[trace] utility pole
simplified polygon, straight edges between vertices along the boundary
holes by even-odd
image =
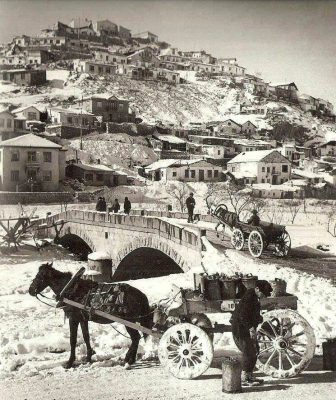
[[[83,96],[82,94],[81,107],[80,122],[80,150],[83,150],[83,146],[82,133],[82,116],[83,100]]]

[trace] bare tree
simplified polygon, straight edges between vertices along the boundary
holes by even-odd
[[[285,202],[285,205],[288,209],[289,213],[291,217],[291,223],[293,224],[303,204],[302,200],[298,199],[292,199]]]
[[[273,204],[272,206],[265,214],[269,222],[276,224],[281,224],[284,215],[283,208],[281,207],[277,204]]]
[[[168,194],[177,204],[181,212],[184,212],[185,208],[186,208],[185,203],[186,198],[189,191],[188,185],[184,182],[179,182],[175,183],[172,183],[168,185],[167,184],[166,190]]]
[[[210,211],[212,207],[224,202],[227,198],[225,187],[220,183],[210,182],[208,183],[207,184],[207,190],[205,194],[205,199],[206,205],[209,211]]]
[[[233,183],[228,183],[225,187],[225,191],[228,197],[230,203],[235,213],[237,214],[238,218],[240,217],[243,211],[247,210],[250,206],[252,202],[253,199],[250,192],[246,190],[241,190],[238,186]]]

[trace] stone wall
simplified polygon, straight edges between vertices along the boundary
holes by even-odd
[[[66,202],[73,203],[74,199],[73,194],[69,192],[0,192],[0,205],[11,204],[40,204],[38,203],[46,204],[61,203]],[[92,193],[86,192],[78,192],[77,197],[79,202],[88,202],[92,201]]]

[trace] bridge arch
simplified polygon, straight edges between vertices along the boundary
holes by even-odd
[[[62,231],[62,236],[59,236],[58,243],[67,248],[75,254],[80,255],[83,261],[87,261],[88,255],[96,250],[96,247],[91,239],[89,235],[88,235],[80,229],[74,229],[73,227],[67,226]]]
[[[113,279],[116,280],[137,279],[150,277],[161,276],[177,273],[182,273],[190,269],[190,265],[186,261],[172,246],[153,237],[140,237],[126,245],[119,251],[114,264],[114,271]]]

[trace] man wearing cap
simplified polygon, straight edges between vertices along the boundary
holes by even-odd
[[[252,212],[252,215],[247,222],[249,224],[255,226],[259,226],[260,222],[260,217],[258,216],[258,212],[255,208]]]
[[[190,193],[189,197],[186,200],[186,204],[188,212],[188,223],[191,222],[192,224],[193,220],[193,213],[195,206],[195,202],[196,204],[194,197],[193,198],[193,193]]]
[[[260,380],[253,377],[253,370],[256,364],[258,351],[259,351],[258,346],[256,328],[263,320],[261,314],[260,299],[269,296],[273,290],[269,282],[265,280],[258,280],[255,287],[247,290],[237,305],[234,311],[230,321],[232,325],[232,332],[234,341],[238,348],[242,353],[242,386],[254,386],[262,384],[264,380]]]

